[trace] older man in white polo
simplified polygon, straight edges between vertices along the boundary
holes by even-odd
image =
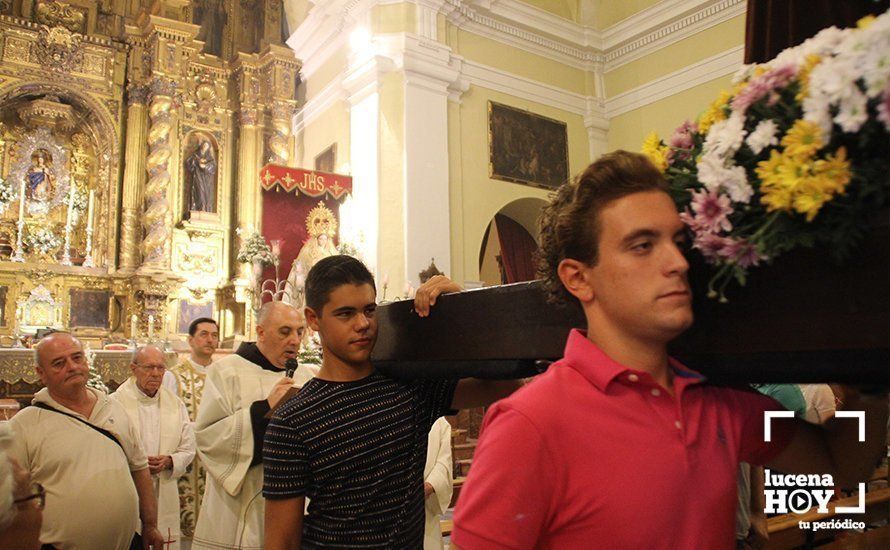
[[[7,453],[28,470],[32,480],[45,488],[46,497],[40,542],[61,549],[128,549],[137,531],[141,532],[143,548],[163,548],[163,539],[157,528],[157,512],[148,463],[135,428],[121,405],[100,391],[86,386],[89,370],[81,343],[69,333],[57,332],[43,338],[36,350],[36,371],[45,387],[36,394],[31,404],[9,421],[14,433],[13,443]]]

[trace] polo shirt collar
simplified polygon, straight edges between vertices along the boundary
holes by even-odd
[[[607,355],[595,344],[587,338],[586,331],[574,328],[570,333],[565,347],[564,360],[601,391],[605,393],[610,383],[620,375],[628,372],[643,376],[648,374],[638,370],[627,367],[615,361]],[[674,374],[674,384],[676,389],[705,381],[705,377],[699,373],[688,368],[673,358],[669,358],[669,364]]]

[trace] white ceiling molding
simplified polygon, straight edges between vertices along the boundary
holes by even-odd
[[[298,134],[301,132],[309,125],[337,103],[347,100],[347,95],[343,85],[343,75],[341,74],[322,89],[317,92],[314,97],[308,100],[294,116],[293,133]]]
[[[606,72],[744,13],[746,8],[746,0],[664,0],[631,16],[602,31],[583,26],[517,0],[328,0],[318,2],[310,11],[306,19],[287,42],[304,64],[302,70],[303,77],[308,78],[348,41],[348,35],[358,22],[366,21],[371,9],[377,5],[411,3],[426,8],[436,7],[458,28],[582,70],[590,70],[593,64],[603,63]]]
[[[604,31],[605,65],[606,72],[628,63],[745,13],[747,0],[711,0],[704,2],[700,0],[683,0],[679,2],[662,2],[638,13]],[[642,28],[647,30],[642,33],[638,30]]]
[[[744,48],[740,45],[659,78],[617,95],[608,98],[605,103],[605,116],[610,119],[715,79],[731,74],[738,70],[743,63],[744,55]]]
[[[588,108],[587,96],[569,91],[520,76],[492,67],[471,61],[463,60],[463,76],[473,85],[501,92],[519,98],[556,108],[582,116],[588,115]]]
[[[546,12],[527,6],[526,16],[532,9],[543,16],[536,19],[522,16],[520,10],[506,11],[510,15],[520,17],[520,21],[511,19],[495,11],[485,10],[464,0],[446,0],[443,12],[451,23],[461,29],[517,48],[538,55],[581,69],[587,69],[591,63],[601,60],[601,54],[588,47],[583,43],[575,43],[565,40],[557,40],[541,33],[541,28],[554,27],[557,19],[563,31],[560,35],[573,34],[584,36],[584,32],[581,27],[560,18],[548,19]],[[493,0],[490,5],[493,10],[506,2]]]

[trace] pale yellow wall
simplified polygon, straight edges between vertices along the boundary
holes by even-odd
[[[373,8],[371,17],[372,25],[372,32],[376,34],[381,33],[414,32],[415,28],[416,10],[416,6],[412,4],[403,3],[399,4],[378,5]]]
[[[383,77],[379,91],[379,148],[379,221],[378,247],[381,252],[378,276],[388,275],[394,289],[401,291],[405,280],[405,268],[404,253],[406,245],[405,241],[404,164],[404,120],[405,108],[404,77],[399,73],[389,73]]]
[[[549,191],[525,185],[496,180],[489,177],[488,152],[488,101],[490,100],[565,122],[567,126],[569,149],[569,174],[573,175],[583,169],[589,162],[587,134],[581,116],[488,89],[473,86],[462,96],[459,108],[452,108],[449,113],[449,154],[451,161],[451,229],[454,276],[456,280],[479,280],[478,258],[484,232],[494,215],[507,204],[524,197],[547,199]]]
[[[577,23],[580,22],[580,16],[582,0],[522,0],[524,3],[550,13]]]
[[[744,43],[745,27],[745,16],[741,15],[704,31],[654,52],[644,57],[604,73],[606,96],[611,97],[650,82],[655,79],[678,70]]]
[[[455,53],[465,57],[465,59],[503,70],[512,74],[581,94],[586,92],[586,80],[584,71],[554,61],[483,37],[463,30],[458,30],[456,34],[457,39],[449,44]]]
[[[643,140],[651,131],[655,131],[666,141],[677,127],[685,120],[694,120],[719,94],[719,90],[730,87],[731,75],[713,80],[619,116],[612,119],[608,139],[609,150],[622,149],[639,151]]]
[[[660,0],[593,0],[595,29],[601,30],[609,27],[627,18],[644,9],[657,4]]]
[[[328,60],[315,70],[309,78],[304,82],[306,94],[306,102],[312,99],[335,79],[340,78],[343,74],[348,66],[349,45],[347,44],[332,55]]]
[[[343,100],[335,103],[309,124],[299,133],[295,136],[297,141],[297,166],[309,169],[314,169],[314,160],[316,156],[326,149],[332,144],[336,143],[337,148],[336,153],[335,170],[339,172],[345,171],[348,167],[350,155],[350,116],[348,107]]]

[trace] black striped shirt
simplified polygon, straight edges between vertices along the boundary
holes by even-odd
[[[310,499],[308,513],[304,520],[302,547],[399,548],[422,548],[424,528],[423,472],[429,430],[438,417],[456,412],[449,410],[457,380],[432,380],[400,381],[375,373],[363,379],[351,382],[332,382],[314,379],[305,384],[300,393],[280,408],[273,417],[266,432],[263,451],[264,477],[263,496],[268,499],[284,499],[304,496]]]

